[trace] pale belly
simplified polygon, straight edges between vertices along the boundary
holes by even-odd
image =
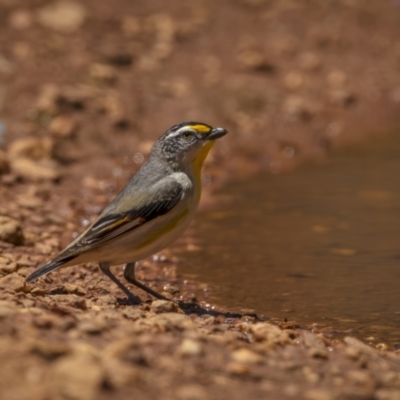
[[[84,253],[65,265],[74,265],[87,262],[101,262],[116,265],[138,261],[153,254],[158,252],[171,244],[183,234],[191,220],[198,204],[190,208],[186,202],[181,202],[187,204],[179,204],[172,216],[168,214],[157,218],[135,229],[105,243],[98,247]]]

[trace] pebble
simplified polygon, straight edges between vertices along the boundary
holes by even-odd
[[[24,278],[19,275],[15,272],[12,273],[0,279],[0,288],[7,290],[10,290],[16,292],[25,292],[29,291],[29,289]]]
[[[53,149],[54,144],[52,139],[48,138],[32,138],[28,137],[28,138],[19,139],[12,141],[8,147],[8,155],[10,160],[21,158],[25,158],[29,159],[34,160],[50,159],[52,155]]]
[[[105,330],[107,326],[106,325],[104,321],[96,320],[84,320],[79,323],[78,328],[80,331],[91,334],[98,334]]]
[[[17,263],[14,262],[9,264],[2,264],[0,259],[0,271],[3,275],[7,275],[17,271]]]
[[[77,124],[75,120],[68,116],[61,115],[52,119],[50,123],[48,128],[50,133],[55,137],[60,138],[71,138],[75,133],[77,129]]]
[[[20,225],[19,221],[9,217],[0,215],[0,240],[16,245],[20,245],[24,244],[24,237],[21,225]]]
[[[89,70],[89,74],[91,78],[100,82],[111,83],[115,82],[117,78],[117,74],[115,69],[111,66],[106,64],[96,63],[95,63],[91,65]]]
[[[182,314],[176,313],[162,313],[148,318],[135,321],[134,326],[134,330],[137,332],[147,331],[162,332],[178,330],[186,330],[195,329],[195,326],[192,320],[187,316]]]
[[[45,113],[49,115],[55,115],[58,110],[57,101],[60,95],[59,87],[54,84],[46,84],[41,86],[39,95],[35,105],[35,109],[40,113]]]
[[[78,285],[67,283],[66,283],[63,285],[65,290],[66,291],[70,294],[74,294],[82,296],[86,295],[87,291],[86,289]]]
[[[51,160],[39,163],[34,161],[27,158],[18,158],[11,161],[11,166],[12,172],[16,174],[19,177],[25,180],[35,182],[48,181],[52,181],[54,182],[60,179],[61,173],[56,163]]]
[[[265,54],[259,50],[254,49],[246,49],[240,52],[237,57],[238,61],[244,69],[252,70],[270,72],[274,71],[274,66],[268,61]]]
[[[173,302],[164,300],[154,300],[151,305],[150,310],[158,314],[161,313],[168,313],[177,312],[179,308],[177,304]]]
[[[232,352],[231,356],[234,361],[242,363],[251,364],[262,364],[264,361],[264,357],[250,350],[245,348],[241,348]]]
[[[226,367],[227,372],[233,375],[248,375],[251,373],[251,369],[249,365],[240,362],[236,362],[232,361],[227,364]]]
[[[86,299],[75,295],[76,294],[70,294],[66,295],[62,294],[63,295],[56,295],[52,296],[55,301],[57,302],[66,303],[70,306],[78,309],[85,310],[87,309]]]
[[[250,331],[253,335],[253,336],[256,341],[264,341],[272,345],[285,344],[292,342],[287,332],[281,329],[274,325],[267,323],[257,323],[250,326]]]
[[[142,310],[129,307],[130,308],[126,308],[122,313],[124,317],[130,320],[136,321],[137,320],[144,317],[145,314],[144,313]]]
[[[86,16],[86,11],[82,3],[70,1],[65,1],[57,1],[46,5],[40,8],[37,12],[37,21],[44,27],[62,33],[71,33],[77,30],[84,23]]]
[[[178,352],[183,356],[195,356],[201,354],[202,350],[202,346],[201,345],[198,341],[190,339],[184,339],[181,344],[178,348]]]
[[[293,71],[287,74],[284,78],[284,87],[290,90],[297,90],[304,86],[305,81],[303,77],[300,73]]]

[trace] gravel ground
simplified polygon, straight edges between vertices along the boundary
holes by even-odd
[[[340,341],[312,326],[303,328],[286,321],[261,321],[255,316],[242,316],[205,307],[207,299],[200,282],[184,282],[180,277],[176,258],[169,250],[140,264],[137,277],[165,294],[172,302],[154,301],[139,292],[145,302],[139,307],[126,306],[120,292],[91,264],[58,271],[28,286],[23,278],[54,255],[91,222],[145,160],[155,139],[168,127],[183,120],[199,120],[228,128],[231,133],[215,147],[207,162],[202,207],[216,201],[210,193],[214,187],[263,169],[276,173],[291,168],[306,158],[325,156],[333,148],[353,140],[361,140],[370,133],[382,134],[399,125],[400,87],[400,8],[398,2],[377,0],[305,1],[256,0],[176,2],[118,0],[111,2],[87,1],[0,0],[0,374],[0,392],[3,399],[180,399],[184,400],[253,398],[327,400],[332,399],[366,399],[395,400],[400,398],[400,357],[383,343],[373,348],[349,336]],[[186,236],[181,242],[190,248],[192,238]]]

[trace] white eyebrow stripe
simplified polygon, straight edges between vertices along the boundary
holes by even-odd
[[[176,131],[169,133],[167,137],[170,138],[178,136],[182,131],[190,131],[196,134],[196,131],[187,126],[185,126],[180,128]]]

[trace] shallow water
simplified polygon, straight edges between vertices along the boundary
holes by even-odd
[[[301,324],[315,323],[343,330],[357,330],[354,334],[362,339],[373,336],[376,342],[384,341],[393,345],[400,341],[400,134],[383,139],[377,139],[360,148],[346,150],[330,157],[321,165],[306,165],[294,172],[280,175],[261,175],[243,182],[232,183],[220,193],[230,196],[230,202],[214,212],[198,214],[193,226],[201,251],[181,253],[180,271],[209,284],[212,290],[212,302],[236,309],[248,308],[270,317],[287,318]]]

